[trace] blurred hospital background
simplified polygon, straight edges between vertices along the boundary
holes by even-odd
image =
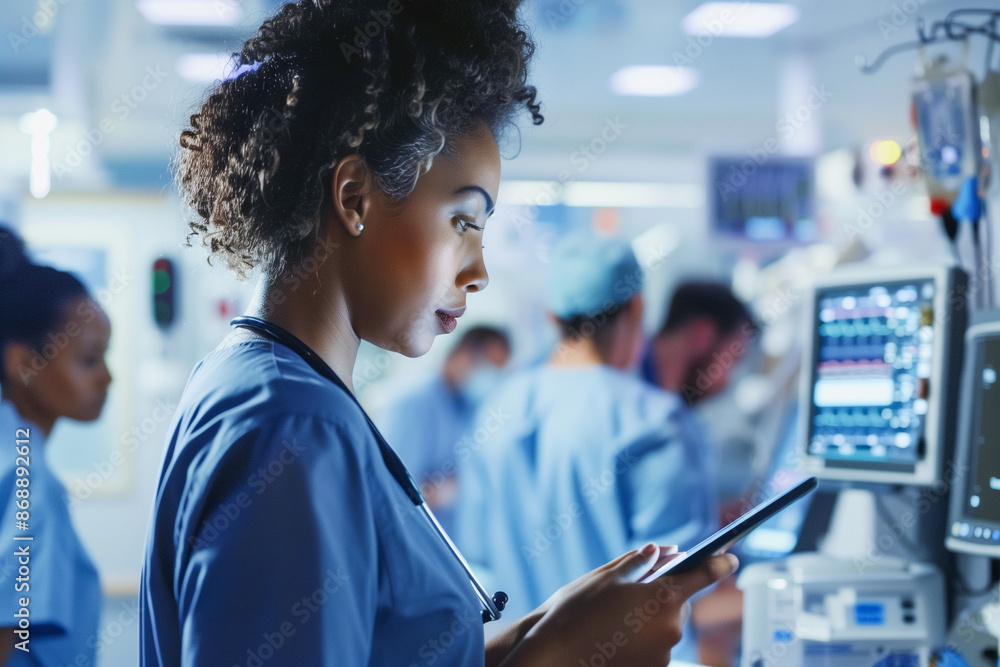
[[[509,339],[509,360],[496,351],[498,374],[542,362],[556,341],[541,289],[551,251],[561,238],[578,231],[629,240],[643,269],[646,336],[661,328],[674,287],[689,278],[722,282],[746,303],[760,329],[724,392],[696,407],[719,450],[717,492],[723,506],[749,498],[775,468],[776,447],[799,440],[798,397],[804,351],[814,344],[809,319],[816,281],[847,265],[870,271],[961,262],[971,274],[976,250],[951,244],[937,186],[973,145],[975,168],[962,174],[980,177],[981,208],[988,212],[997,185],[976,170],[994,166],[989,120],[1000,115],[1000,88],[984,86],[952,153],[938,151],[933,170],[923,163],[913,97],[931,72],[955,72],[964,65],[978,84],[997,63],[992,46],[997,18],[989,13],[962,15],[963,24],[987,27],[978,33],[955,30],[923,48],[884,53],[968,5],[957,0],[871,0],[705,3],[695,0],[526,0],[522,14],[532,24],[539,51],[531,77],[539,92],[546,123],[509,133],[500,149],[505,159],[498,206],[484,236],[490,288],[472,298],[455,334],[439,338],[428,355],[415,359],[364,346],[353,379],[362,403],[377,417],[404,390],[436,378],[461,335],[473,326],[498,327]],[[34,260],[72,271],[88,285],[113,322],[108,362],[114,378],[101,419],[88,425],[60,422],[51,438],[49,460],[66,483],[74,522],[99,571],[107,598],[98,642],[101,665],[134,665],[138,619],[136,603],[145,534],[168,423],[190,369],[229,332],[228,321],[246,307],[252,286],[207,263],[201,248],[184,247],[187,223],[171,182],[170,167],[180,130],[212,82],[233,75],[229,55],[281,4],[280,0],[6,0],[0,4],[0,221],[21,233]],[[960,98],[944,114],[953,128],[965,108]],[[988,240],[993,230],[987,215],[980,236]]]

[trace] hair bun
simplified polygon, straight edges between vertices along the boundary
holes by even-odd
[[[0,225],[0,284],[4,284],[13,275],[25,267],[32,264],[26,253],[24,242],[15,232],[4,226]]]

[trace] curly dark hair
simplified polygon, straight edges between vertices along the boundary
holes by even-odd
[[[379,190],[392,199],[405,199],[434,156],[446,149],[450,138],[462,135],[484,121],[498,138],[525,107],[536,125],[543,121],[534,86],[527,85],[527,67],[535,47],[517,15],[517,0],[302,0],[282,6],[234,56],[245,72],[218,85],[181,135],[175,170],[181,196],[194,212],[189,239],[199,235],[207,248],[241,276],[258,267],[272,276],[301,261],[315,240],[326,179],[339,158],[355,153],[363,157]]]

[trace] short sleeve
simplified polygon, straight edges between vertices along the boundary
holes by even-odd
[[[231,444],[218,463],[205,463],[213,478],[205,486],[205,503],[181,531],[190,542],[176,574],[179,621],[182,638],[182,665],[193,667],[240,664],[335,665],[362,665],[368,662],[376,613],[378,560],[377,543],[365,466],[350,438],[344,428],[322,418],[292,415],[264,421]]]
[[[18,530],[16,518],[16,478],[13,467],[5,469],[0,484],[2,511],[0,515],[0,588],[14,593],[0,595],[0,613],[4,619],[13,619],[22,596],[28,598],[32,624],[39,634],[64,634],[73,623],[73,587],[67,583],[74,580],[75,550],[69,541],[75,538],[61,484],[40,464],[29,467],[29,515],[28,531]],[[19,581],[19,569],[22,558],[29,569],[27,580]],[[38,448],[30,456],[42,456],[42,449]],[[31,536],[31,540],[14,540],[14,538]],[[0,625],[13,625],[3,621]]]

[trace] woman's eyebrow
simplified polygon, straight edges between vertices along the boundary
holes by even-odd
[[[472,191],[479,192],[484,198],[487,204],[486,208],[487,214],[493,213],[494,203],[491,196],[480,186],[471,185],[469,186],[462,187],[455,191],[455,194],[459,194],[468,191]]]

